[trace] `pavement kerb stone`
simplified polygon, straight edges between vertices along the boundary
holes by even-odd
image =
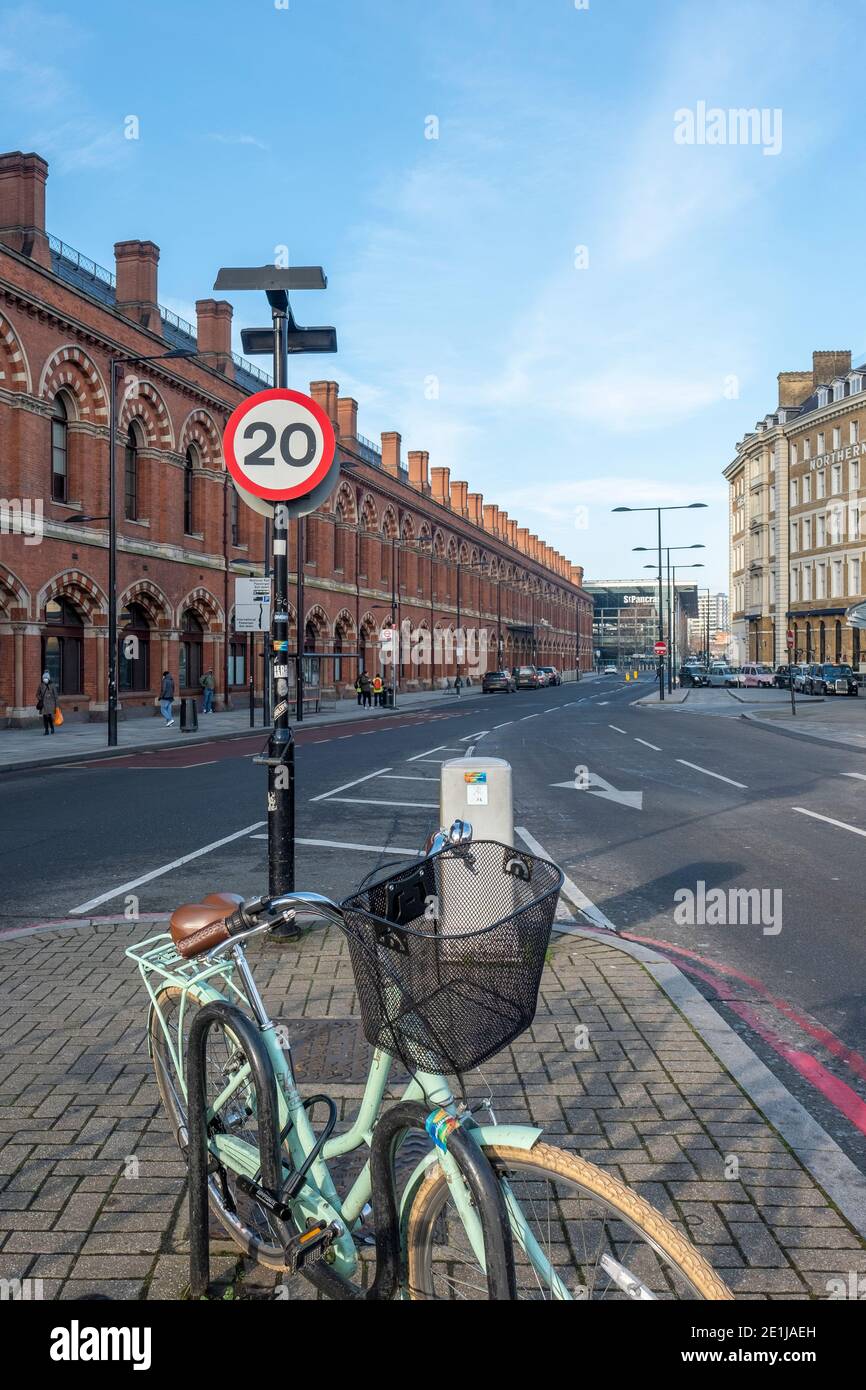
[[[834,1141],[676,966],[656,951],[603,930],[558,922],[553,930],[602,942],[640,962],[765,1118],[769,1121],[850,1224],[866,1239],[866,1178]]]

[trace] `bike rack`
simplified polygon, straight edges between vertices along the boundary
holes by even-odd
[[[193,1299],[205,1295],[209,1286],[208,1151],[205,1082],[205,1057],[208,1032],[218,1022],[235,1033],[247,1056],[255,1088],[260,1142],[261,1185],[279,1201],[283,1187],[276,1076],[257,1027],[239,1008],[217,1000],[198,1010],[190,1030],[187,1059],[189,1150],[190,1289]],[[370,1288],[362,1291],[321,1260],[299,1270],[325,1296],[338,1300],[383,1301],[395,1299],[405,1271],[401,1267],[400,1217],[398,1209],[394,1160],[398,1139],[409,1129],[427,1132],[431,1109],[418,1101],[400,1101],[381,1115],[373,1131],[370,1160],[375,1231],[376,1273]],[[505,1199],[490,1162],[468,1134],[456,1124],[444,1142],[468,1186],[481,1221],[486,1256],[488,1295],[494,1302],[517,1299],[512,1237]]]

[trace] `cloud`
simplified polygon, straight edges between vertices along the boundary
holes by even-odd
[[[271,147],[255,136],[241,133],[235,134],[230,134],[214,132],[209,132],[206,139],[229,146],[251,146],[266,151]]]

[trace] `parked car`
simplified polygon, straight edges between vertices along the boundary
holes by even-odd
[[[784,663],[777,666],[774,673],[773,682],[774,687],[782,689],[790,688],[792,678],[792,674],[797,668],[789,663]]]
[[[822,695],[837,694],[858,696],[858,686],[852,670],[850,666],[827,663],[817,663],[809,666],[804,679],[804,693]]]
[[[679,682],[681,687],[686,688],[704,686],[708,684],[708,674],[707,669],[704,665],[694,662],[687,662],[679,671]]]
[[[540,685],[538,674],[536,667],[534,666],[520,666],[512,669],[512,676],[516,689],[537,689]]]
[[[808,665],[802,664],[797,664],[792,667],[793,675],[793,684],[795,692],[804,692],[805,680],[809,670]]]
[[[616,665],[612,663],[607,663],[603,669],[603,674],[608,675],[612,674],[614,675],[618,674],[618,669]]]
[[[544,674],[546,686],[557,686],[561,685],[561,676],[556,667],[551,666],[539,667],[538,669],[540,673]]]
[[[731,667],[726,662],[713,662],[708,669],[706,684],[712,687],[725,687],[735,684],[736,669]]]
[[[771,687],[773,683],[774,672],[772,666],[766,663],[747,663],[742,666],[741,678],[737,683],[747,687]]]
[[[482,680],[482,693],[491,693],[499,691],[506,693],[514,693],[516,686],[512,676],[507,670],[499,670],[484,673]]]

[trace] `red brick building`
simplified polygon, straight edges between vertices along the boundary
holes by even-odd
[[[195,350],[198,356],[128,364],[118,396],[117,466],[119,631],[137,638],[137,660],[120,659],[120,693],[124,714],[152,710],[163,669],[171,670],[180,692],[197,693],[200,673],[214,670],[219,704],[243,693],[250,678],[261,688],[263,641],[233,633],[234,580],[264,573],[264,521],[240,503],[223,464],[220,439],[228,414],[243,397],[266,384],[265,374],[231,353],[231,304],[199,299],[195,327],[158,305],[158,247],[148,241],[117,242],[113,275],[45,232],[46,163],[36,154],[0,154],[0,723],[32,723],[39,675],[47,667],[58,682],[66,715],[104,719],[107,707],[108,462],[108,360]],[[399,434],[383,433],[379,449],[358,433],[357,404],[328,380],[310,387],[336,427],[343,475],[329,502],[306,521],[304,631],[308,683],[350,688],[360,667],[379,667],[379,632],[392,618],[433,635],[464,629],[484,634],[489,664],[534,661],[568,670],[591,668],[592,608],[577,567],[443,468],[429,468],[426,452],[409,451],[404,465]],[[420,666],[404,654],[399,676],[405,689],[440,684],[455,673],[458,650],[432,641]]]

